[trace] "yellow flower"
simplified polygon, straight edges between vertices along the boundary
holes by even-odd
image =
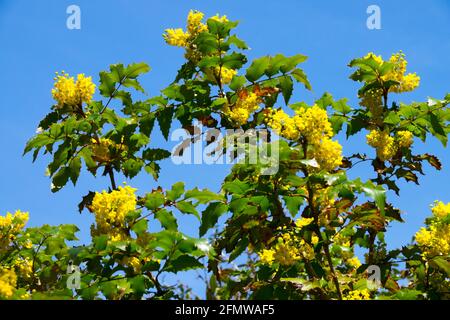
[[[231,120],[235,122],[239,125],[245,124],[248,120],[251,114],[259,108],[260,98],[256,93],[243,91],[238,98],[234,106],[230,109],[229,107],[225,107],[223,111],[226,116]]]
[[[141,269],[142,265],[140,260],[136,257],[125,257],[122,261],[123,264],[130,267],[135,271],[133,272],[139,273]]]
[[[167,44],[174,46],[185,47],[187,44],[187,40],[189,36],[189,34],[184,32],[181,28],[176,28],[178,29],[167,29],[165,30],[165,34],[163,36]]]
[[[401,148],[406,147],[404,148],[409,148],[413,143],[413,134],[409,131],[400,131],[396,133],[396,138],[398,142],[398,146]]]
[[[7,298],[9,298],[14,294],[17,281],[17,277],[14,271],[9,269],[4,268],[0,268],[0,297]]]
[[[226,15],[220,16],[218,15],[220,14],[216,14],[216,15],[211,17],[211,19],[218,21],[218,22],[225,23],[229,21]]]
[[[443,202],[435,202],[434,206],[431,208],[434,217],[435,218],[428,222],[428,227],[422,227],[415,235],[415,239],[421,248],[422,254],[425,258],[432,258],[435,256],[441,255],[446,256],[450,254],[450,224],[445,220],[450,212],[450,203],[445,205]]]
[[[369,145],[375,148],[377,152],[377,156],[380,160],[384,161],[389,160],[396,154],[397,150],[394,142],[394,138],[390,136],[387,131],[373,130],[366,136],[368,145]]]
[[[299,219],[295,222],[297,227],[299,228],[303,228],[303,227],[307,226],[314,221],[314,218],[303,218],[303,217]]]
[[[319,145],[314,146],[314,148],[311,153],[310,157],[315,159],[319,165],[320,168],[327,171],[330,171],[342,164],[342,146],[336,141],[326,138],[324,138]]]
[[[76,105],[78,102],[78,98],[76,93],[77,91],[76,85],[73,77],[69,77],[67,73],[62,72],[61,76],[57,73],[55,79],[54,87],[52,90],[52,95],[54,99],[58,102],[58,106],[69,105]]]
[[[78,99],[79,101],[87,103],[90,103],[92,100],[93,94],[94,96],[96,86],[95,85],[92,81],[92,77],[87,77],[86,78],[84,74],[78,74],[77,77],[76,87]]]
[[[230,83],[232,79],[237,73],[237,71],[235,70],[224,67],[222,67],[221,70],[220,74],[221,76],[221,80],[222,84],[226,84]],[[220,73],[219,72],[219,67],[216,67],[216,74]]]
[[[218,66],[213,69],[209,69],[206,73],[207,79],[216,83],[217,83],[217,78],[219,78],[219,69],[220,71],[220,80],[222,85],[230,83],[232,79],[237,73],[237,71],[232,69],[227,68],[222,66],[221,68]]]
[[[407,92],[412,91],[418,87],[420,83],[420,77],[415,73],[411,73],[404,76],[399,86],[391,90],[394,92]]]
[[[260,258],[261,262],[265,264],[269,264],[269,265],[273,263],[274,259],[274,254],[275,254],[274,250],[270,249],[270,250],[265,249],[260,253],[258,253]]]
[[[14,215],[8,212],[5,216],[0,216],[0,253],[8,249],[11,241],[15,239],[18,233],[22,231],[28,221],[29,217],[29,213],[18,210],[14,214]]]
[[[364,290],[356,290],[350,291],[346,294],[344,295],[343,300],[369,300],[370,298],[370,292],[366,289],[362,289]]]
[[[63,71],[61,75],[57,74],[55,78],[54,88],[52,90],[52,96],[58,103],[59,108],[64,105],[71,105],[69,106],[79,105],[84,102],[86,103],[90,103],[92,99],[93,95],[95,91],[95,85],[92,81],[92,77],[87,77],[83,74],[78,74],[76,83],[74,78],[69,76],[68,74]]]
[[[347,259],[346,263],[355,269],[359,268],[361,265],[361,263],[358,257],[355,256],[349,259]]]
[[[315,257],[313,248],[307,243],[302,239],[298,239],[296,235],[292,231],[288,231],[277,237],[275,243],[271,248],[262,250],[262,252],[258,253],[262,262],[270,265],[276,262],[284,266],[290,266],[302,259],[312,260]]]
[[[410,73],[405,75],[406,71],[407,63],[405,56],[402,52],[394,54],[390,57],[389,62],[394,64],[394,69],[382,77],[384,81],[393,80],[399,82],[399,84],[394,86],[390,87],[390,92],[396,92],[398,93],[412,91],[418,87],[420,82],[420,77],[415,74],[417,73]]]
[[[31,278],[33,274],[32,262],[30,259],[26,258],[19,258],[21,259],[16,259],[13,264],[15,267],[20,277],[27,279]]]
[[[439,218],[443,218],[450,214],[450,202],[446,204],[445,204],[441,201],[436,201],[434,205],[431,210],[434,216]]]
[[[92,139],[90,147],[89,147],[92,152],[92,159],[98,162],[101,163],[111,161],[115,153],[120,153],[128,150],[128,146],[121,144],[117,144],[111,140],[106,138],[101,138],[97,140],[96,139]]]
[[[204,16],[202,12],[191,10],[188,15],[187,22],[187,27],[188,33],[192,35],[193,34],[199,33],[205,31],[207,31],[207,26],[201,22]]]
[[[112,241],[118,241],[123,240],[127,237],[124,231],[125,223],[125,218],[128,213],[136,209],[137,199],[135,193],[136,189],[126,186],[125,187],[119,186],[118,190],[114,190],[109,193],[105,191],[101,193],[96,193],[93,199],[90,209],[95,214],[96,226],[91,231],[92,235],[105,234],[109,234]]]
[[[266,114],[265,121],[278,135],[290,140],[296,140],[303,138],[307,144],[311,147],[308,151],[307,157],[316,159],[321,169],[329,171],[333,170],[342,163],[342,146],[336,141],[332,141],[333,131],[326,112],[327,111],[315,105],[310,108],[302,107],[296,110],[296,114],[293,118],[288,115],[281,109],[275,111],[270,108]]]

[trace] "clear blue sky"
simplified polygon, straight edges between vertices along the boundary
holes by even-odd
[[[294,100],[311,102],[327,90],[337,98],[348,97],[353,105],[357,105],[356,92],[359,85],[348,79],[350,70],[346,65],[351,59],[373,51],[386,57],[401,49],[407,54],[409,71],[416,72],[421,76],[421,86],[417,91],[399,97],[405,102],[426,100],[428,96],[442,98],[450,89],[450,2],[446,0],[420,1],[355,0],[339,1],[305,1],[299,0],[270,2],[233,0],[180,1],[88,1],[84,0],[64,1],[48,1],[0,0],[0,86],[1,90],[0,111],[0,213],[22,209],[30,212],[30,225],[74,223],[81,227],[80,237],[84,241],[89,240],[89,226],[93,220],[90,213],[77,213],[77,203],[88,190],[101,190],[107,187],[107,179],[101,178],[95,179],[87,173],[82,175],[76,188],[70,185],[55,195],[50,192],[50,180],[44,174],[49,158],[42,158],[32,165],[30,156],[22,158],[23,145],[35,132],[38,122],[49,110],[52,103],[51,90],[55,71],[65,70],[71,74],[86,73],[98,81],[98,72],[107,68],[111,63],[147,61],[153,70],[141,80],[150,95],[157,95],[158,91],[173,80],[176,71],[183,61],[182,50],[165,45],[161,35],[166,27],[184,27],[188,9],[198,9],[209,15],[220,13],[240,22],[237,33],[250,45],[249,58],[282,52],[287,55],[301,53],[311,57],[304,65],[313,87],[313,93],[298,89]],[[426,165],[427,176],[421,178],[421,186],[402,183],[401,198],[391,195],[390,200],[403,211],[406,223],[393,225],[387,236],[393,247],[407,243],[429,213],[429,204],[436,199],[450,201],[448,182],[450,178],[450,151],[431,139],[426,145],[415,143],[414,151],[435,153],[444,163],[443,171],[437,172]],[[159,185],[167,187],[178,181],[186,181],[189,186],[209,187],[216,192],[229,167],[223,166],[175,166],[168,162],[164,162]],[[381,7],[382,30],[368,30],[366,26],[366,7],[372,3]],[[81,8],[81,30],[67,30],[66,25],[66,7],[74,3]],[[346,154],[361,150],[371,151],[365,146],[364,136],[360,135],[345,143],[340,136]],[[142,192],[151,190],[157,185],[145,174],[131,182]],[[181,230],[193,235],[197,234],[198,223],[193,218],[181,217]],[[354,176],[363,174],[363,166],[350,173]],[[192,283],[194,275],[190,274],[182,279]],[[195,284],[196,292],[201,291],[201,285]],[[155,135],[154,144],[161,141]]]

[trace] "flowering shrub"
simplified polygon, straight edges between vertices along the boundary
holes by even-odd
[[[345,98],[336,100],[327,92],[311,105],[301,102],[290,103],[297,83],[310,91],[311,85],[300,66],[308,58],[300,54],[288,57],[280,54],[258,58],[247,65],[246,43],[231,32],[238,24],[222,15],[205,19],[203,12],[190,11],[185,29],[166,29],[163,38],[170,45],[184,48],[185,62],[170,85],[163,89],[159,95],[143,101],[134,99],[135,92],[145,92],[138,78],[151,69],[146,63],[114,64],[106,71],[100,72],[98,85],[82,73],[73,78],[66,73],[57,74],[52,94],[55,102],[50,113],[40,122],[38,133],[26,144],[25,153],[33,152],[33,161],[42,154],[52,158],[46,170],[52,181],[52,191],[57,192],[70,181],[75,185],[82,170],[109,177],[110,185],[103,192],[89,191],[79,204],[79,212],[90,211],[95,217],[89,244],[75,245],[77,226],[68,225],[25,228],[29,215],[20,211],[0,217],[0,299],[168,299],[193,297],[188,287],[162,281],[162,275],[197,269],[207,270],[207,299],[449,299],[450,203],[436,202],[432,208],[432,215],[407,246],[394,250],[387,250],[384,235],[390,223],[402,220],[402,212],[390,203],[386,194],[387,188],[399,194],[398,180],[418,183],[426,162],[440,171],[440,159],[430,154],[414,154],[414,141],[435,137],[446,146],[450,126],[450,96],[409,104],[394,102],[392,94],[413,91],[421,80],[415,73],[406,73],[406,56],[400,52],[385,60],[373,53],[351,61],[349,65],[354,71],[349,78],[362,84],[358,92],[360,106],[351,107]],[[279,136],[278,171],[271,175],[263,174],[264,164],[243,162],[235,164],[217,193],[206,189],[186,189],[182,181],[167,189],[156,187],[148,193],[116,182],[118,173],[132,179],[143,170],[157,181],[161,170],[158,162],[172,155],[169,151],[150,144],[150,137],[156,121],[166,141],[175,119],[195,138],[194,124],[199,122],[208,128],[227,129],[268,129],[272,134],[268,146]],[[367,144],[375,149],[371,154],[345,154],[345,141],[337,142],[336,135],[341,132],[348,137],[365,132]],[[181,213],[195,216],[199,222],[199,237],[190,237],[178,231],[177,215]],[[361,162],[370,162],[374,175],[369,181],[348,179],[346,171]],[[366,276],[373,265],[380,269],[380,277],[375,286]],[[79,286],[70,286],[72,265],[79,266]],[[220,216],[226,219],[225,224],[218,224]],[[365,252],[357,257],[356,247]],[[234,152],[233,145],[222,146]]]

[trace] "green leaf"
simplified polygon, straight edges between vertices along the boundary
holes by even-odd
[[[183,195],[185,188],[184,182],[178,182],[173,185],[172,184],[172,189],[167,191],[166,194],[167,198],[171,201],[174,201],[178,199]]]
[[[292,95],[293,89],[293,84],[292,80],[290,76],[284,76],[279,79],[279,85],[283,95],[286,105],[290,104],[289,103],[289,101]]]
[[[35,136],[27,142],[23,155],[24,155],[33,149],[42,147],[55,142],[55,139],[49,136],[48,135],[47,133],[43,133]]]
[[[291,74],[297,82],[302,83],[307,90],[312,90],[312,87],[306,75],[303,70],[296,68],[298,69],[293,70]]]
[[[136,176],[140,171],[142,168],[144,164],[142,160],[138,159],[129,159],[122,164],[122,168],[124,173],[127,177],[132,178]]]
[[[200,217],[196,209],[196,208],[191,202],[187,201],[179,201],[181,202],[177,202],[175,206],[181,212],[187,214],[191,214],[195,215],[200,221]]]
[[[114,81],[109,73],[105,71],[101,71],[99,74],[100,80],[99,90],[101,95],[105,97],[111,97],[115,90],[115,86],[116,82]]]
[[[133,277],[129,280],[131,288],[135,294],[142,295],[146,292],[146,289],[147,277],[143,275],[138,275]]]
[[[101,251],[106,249],[108,240],[108,235],[101,235],[93,238],[93,241],[94,247],[97,251]]]
[[[219,66],[220,58],[217,56],[205,56],[199,61],[198,66],[203,69],[206,69],[214,67]]]
[[[162,227],[168,230],[171,230],[176,231],[178,228],[177,219],[173,216],[172,212],[168,212],[170,211],[164,209],[157,211],[155,214],[155,218],[161,222]]]
[[[436,257],[431,260],[430,259],[430,264],[438,269],[439,269],[447,274],[448,277],[450,277],[450,265],[449,261],[448,261],[442,257]]]
[[[148,193],[145,198],[145,204],[144,204],[147,209],[153,211],[160,207],[164,204],[164,196],[162,193],[154,192],[152,193]]]
[[[141,133],[142,133],[149,137],[153,129],[155,121],[155,116],[153,113],[149,113],[149,114],[142,116],[139,121],[139,125]]]
[[[246,43],[242,40],[240,39],[235,35],[231,35],[228,39],[226,43],[229,45],[233,44],[234,45],[238,48],[241,49],[248,49],[248,47]]]
[[[159,164],[155,162],[153,162],[151,163],[146,165],[144,168],[147,173],[152,175],[155,180],[157,180],[159,176],[160,168]]]
[[[171,153],[168,151],[164,149],[156,148],[154,149],[150,148],[149,148],[145,150],[144,149],[142,158],[145,160],[152,161],[157,161],[170,157]]]
[[[230,89],[236,91],[244,86],[246,82],[246,78],[243,76],[234,76],[232,79],[232,80],[229,85]]]
[[[408,289],[405,288],[398,291],[392,296],[394,299],[405,300],[415,300],[419,297],[418,296],[422,294],[422,292],[417,290],[409,289]]]
[[[266,56],[259,58],[255,59],[252,63],[248,68],[245,76],[250,82],[254,82],[263,76],[267,67],[269,66],[270,61],[268,56]]]
[[[53,185],[51,190],[52,192],[56,192],[58,191],[67,184],[70,174],[70,168],[66,167],[61,167],[58,171],[53,177],[52,181]]]
[[[286,206],[290,213],[292,217],[294,217],[298,214],[300,207],[303,203],[304,202],[304,198],[300,196],[283,196],[283,199],[286,205]]]
[[[122,86],[130,88],[130,87],[135,89],[135,90],[139,91],[143,93],[145,93],[145,91],[144,89],[136,79],[126,79],[122,82]]]
[[[148,227],[148,223],[147,219],[142,219],[140,220],[132,226],[131,230],[137,234],[138,236],[146,231],[147,231]]]
[[[316,288],[320,288],[321,286],[319,281],[310,281],[306,279],[302,278],[282,278],[279,280],[286,282],[290,282],[300,286],[300,290],[304,291],[308,291]]]
[[[331,105],[332,105],[333,109],[344,114],[348,114],[353,109],[348,105],[348,101],[347,97],[336,101],[333,101]]]
[[[170,106],[164,108],[159,110],[157,114],[157,119],[162,133],[166,141],[167,139],[168,141],[168,137],[170,129],[172,123],[172,119],[174,111],[174,108]]]
[[[246,56],[240,53],[238,53],[234,52],[230,54],[223,57],[222,58],[222,66],[223,66],[229,69],[235,69],[233,70],[240,69],[247,61],[247,60]]]
[[[191,190],[190,190],[185,193],[185,199],[195,198],[198,202],[203,204],[209,202],[213,200],[224,200],[224,199],[223,195],[217,194],[207,189],[199,190],[201,189],[196,188]]]
[[[243,195],[248,191],[252,189],[253,189],[250,185],[242,181],[236,179],[235,181],[229,182],[224,183],[222,188],[226,191],[233,194],[239,195]]]
[[[201,238],[210,228],[211,228],[215,226],[220,216],[227,212],[228,211],[228,207],[227,205],[220,202],[213,202],[215,203],[210,203],[204,211],[203,210],[201,224],[199,230],[199,234]]]
[[[380,211],[382,215],[384,215],[384,211],[386,199],[386,192],[382,186],[378,186],[374,184],[370,181],[369,181],[362,186],[362,191],[368,196],[375,200],[375,202]]]
[[[78,156],[76,157],[71,159],[70,165],[69,166],[70,174],[70,178],[74,186],[75,186],[79,176],[82,164],[81,162],[81,158]]]
[[[145,62],[141,62],[139,63],[135,63],[129,64],[125,70],[125,73],[126,77],[131,78],[135,78],[144,73],[146,73],[150,71],[150,67]]]
[[[280,70],[281,65],[283,64],[286,58],[285,56],[281,54],[278,54],[272,57],[269,57],[269,65],[266,69],[265,72],[266,76],[271,77],[278,73]]]
[[[307,60],[307,56],[299,54],[295,55],[294,56],[285,58],[282,65],[280,66],[280,70],[282,73],[286,73],[294,69],[299,64]]]
[[[203,268],[203,264],[201,263],[195,258],[189,255],[184,254],[179,256],[175,259],[174,260],[170,260],[169,265],[165,268],[165,271],[170,272],[176,273],[180,271],[183,271],[192,269]]]

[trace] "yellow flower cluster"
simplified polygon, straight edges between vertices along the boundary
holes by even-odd
[[[216,15],[211,17],[211,19],[212,19],[219,22],[224,23],[228,22],[229,21],[226,15],[220,16],[217,14]]]
[[[358,257],[355,256],[351,258],[346,260],[346,263],[352,267],[352,268],[356,269],[360,267],[361,265],[361,263]]]
[[[122,261],[123,264],[130,267],[135,271],[133,272],[139,273],[141,269],[142,265],[140,259],[136,257],[125,257]]]
[[[394,138],[390,136],[389,132],[377,130],[373,130],[366,136],[368,145],[372,146],[372,147],[376,148],[377,156],[380,160],[385,161],[390,159],[394,156],[397,151],[395,147]]]
[[[420,82],[420,77],[415,74],[417,73],[410,73],[405,75],[406,71],[407,63],[405,56],[402,52],[400,52],[392,55],[389,61],[390,63],[394,64],[393,70],[387,74],[383,76],[383,81],[391,80],[398,81],[399,84],[391,87],[390,91],[399,93],[404,92],[412,91],[418,87]]]
[[[443,218],[449,215],[450,213],[450,202],[446,204],[445,204],[441,201],[437,201],[433,207],[431,209],[434,216],[438,218]]]
[[[369,300],[370,298],[370,294],[369,290],[365,289],[361,290],[356,290],[350,291],[344,295],[343,300]]]
[[[413,134],[408,131],[398,131],[393,138],[388,131],[373,130],[368,134],[366,136],[368,145],[373,146],[376,150],[378,158],[383,161],[387,161],[391,159],[397,153],[400,148],[409,148],[413,143]]]
[[[217,79],[220,78],[220,81],[222,85],[230,83],[232,79],[237,73],[237,71],[235,70],[224,67],[218,67],[218,66],[213,69],[209,69],[209,70],[205,72],[207,79],[208,79],[213,82],[218,83]]]
[[[388,62],[394,65],[393,69],[389,72],[381,77],[383,81],[387,81],[392,80],[400,83],[397,85],[391,86],[389,91],[398,93],[412,91],[418,87],[420,82],[420,77],[415,73],[405,74],[407,67],[407,62],[405,56],[402,52],[398,52],[391,56]],[[367,59],[371,57],[381,66],[384,62],[381,55],[375,55],[374,53],[370,52],[363,58]],[[378,90],[378,92],[381,97],[381,94]]]
[[[277,134],[287,139],[296,140],[303,138],[311,148],[308,149],[308,157],[316,160],[321,168],[328,171],[332,170],[342,163],[342,146],[336,141],[331,140],[333,133],[326,111],[315,104],[310,108],[306,108],[302,107],[296,110],[296,114],[292,117],[288,115],[281,109],[275,111],[270,109],[266,116],[266,122]]]
[[[409,148],[413,143],[413,134],[409,131],[399,131],[396,133],[396,137],[398,144],[398,146],[401,148]]]
[[[0,298],[9,298],[14,294],[16,287],[17,281],[17,277],[14,271],[9,269],[4,268],[0,268]]]
[[[380,126],[383,124],[384,116],[383,118],[384,110],[382,100],[382,91],[379,89],[372,89],[360,96],[361,99],[359,105],[367,107],[371,114],[372,121],[375,125]]]
[[[318,145],[314,145],[314,148],[308,154],[308,158],[314,158],[318,163],[321,169],[328,171],[330,171],[341,165],[342,161],[342,146],[336,141],[326,138]]]
[[[23,278],[25,279],[29,279],[32,277],[33,273],[33,265],[31,260],[27,258],[18,258],[13,261],[13,265],[16,269],[18,274]]]
[[[251,114],[257,110],[258,110],[261,99],[259,95],[254,92],[241,91],[239,95],[235,104],[232,108],[228,107],[229,106],[224,107],[223,111],[226,116],[237,124],[242,125],[246,123],[250,117]]]
[[[108,234],[111,238],[112,241],[120,241],[126,239],[127,235],[125,231],[126,223],[125,218],[128,213],[136,209],[137,199],[135,193],[136,189],[126,186],[125,187],[119,186],[118,190],[114,190],[109,193],[105,191],[101,193],[96,193],[93,199],[90,209],[95,214],[96,226],[91,229],[91,233],[93,236],[101,234]]]
[[[276,243],[269,249],[264,249],[258,254],[262,263],[270,265],[276,262],[284,266],[290,266],[294,264],[298,261],[302,259],[310,260],[314,259],[314,251],[311,245],[307,243],[304,239],[297,239],[296,235],[292,232],[286,232],[276,238]]]
[[[69,76],[68,74],[63,71],[61,75],[57,73],[55,79],[54,87],[52,90],[52,95],[54,99],[58,102],[58,106],[68,105],[72,106],[79,105],[84,102],[86,103],[90,103],[92,99],[93,95],[95,91],[95,85],[92,81],[92,77],[87,77],[83,74],[78,74],[76,83],[74,78]]]
[[[450,254],[450,225],[447,218],[450,213],[450,203],[445,204],[442,202],[436,202],[432,210],[434,219],[432,220],[427,228],[423,227],[415,234],[415,238],[418,244],[422,249],[422,253],[425,258],[431,258],[440,255],[446,256]]]
[[[304,217],[300,218],[295,222],[297,227],[301,229],[302,228],[309,225],[313,222],[314,218],[302,218]]]
[[[165,31],[164,38],[166,42],[170,45],[174,46],[178,46],[182,47],[186,46],[187,40],[189,35],[186,33],[180,28],[176,29],[166,29]]]
[[[207,25],[202,22],[204,15],[202,12],[191,10],[188,15],[187,20],[187,31],[185,31],[181,28],[173,29],[166,29],[163,36],[167,44],[174,46],[185,47],[187,51],[186,52],[186,57],[190,56],[194,56],[192,51],[195,50],[193,42],[199,33],[203,32],[208,30]]]
[[[129,150],[127,146],[122,144],[115,144],[112,140],[105,138],[100,138],[99,140],[93,139],[91,140],[92,144],[90,146],[92,153],[92,157],[96,162],[102,163],[109,162],[113,157],[113,153],[118,153]]]
[[[14,214],[8,213],[4,216],[0,216],[0,252],[7,250],[12,240],[16,239],[17,234],[22,231],[29,218],[29,213],[18,210]]]
[[[204,13],[192,10],[188,13],[186,32],[182,28],[172,29],[166,29],[163,36],[167,44],[185,48],[185,57],[190,61],[197,63],[203,56],[199,51],[195,43],[195,40],[199,34],[208,30],[208,26],[204,23],[202,21],[204,17]],[[228,84],[236,73],[236,71],[222,66],[222,67],[209,68],[205,73],[207,79],[214,82],[218,82],[216,79],[220,77],[221,84]],[[217,15],[210,18],[222,23],[228,22],[227,16],[221,16]]]

